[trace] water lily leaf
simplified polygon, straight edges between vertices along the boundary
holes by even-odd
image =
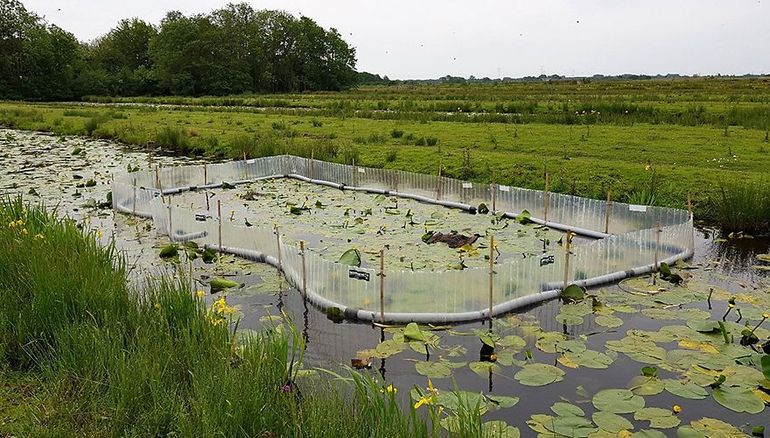
[[[559,401],[553,404],[550,409],[558,416],[585,416],[585,412],[579,407],[573,404]]]
[[[451,368],[442,362],[426,362],[422,361],[420,362],[416,362],[415,365],[416,371],[421,375],[436,379],[443,378],[449,378],[452,374]]]
[[[404,329],[403,334],[405,341],[415,341],[426,342],[427,340],[425,335],[416,323],[413,322],[408,324]]]
[[[560,313],[555,316],[556,321],[560,323],[560,324],[564,324],[570,326],[581,325],[584,321],[582,316]]]
[[[527,224],[531,222],[531,214],[528,210],[524,210],[516,216],[515,219],[518,223],[523,225]]]
[[[640,376],[636,376],[630,381],[629,386],[632,392],[637,395],[643,396],[656,395],[662,393],[665,384],[655,377]]]
[[[595,394],[592,400],[593,405],[599,410],[618,414],[625,413],[630,413],[642,408],[645,404],[645,399],[634,394],[630,390],[624,389],[605,389]]]
[[[585,290],[579,286],[572,284],[561,291],[559,297],[568,302],[575,302],[583,300],[585,297]]]
[[[487,394],[485,397],[494,405],[500,408],[509,408],[515,406],[519,401],[519,397],[511,396],[503,396],[499,395]]]
[[[584,342],[576,339],[572,340],[562,340],[557,343],[557,350],[564,352],[569,352],[578,353],[586,351],[587,348]]]
[[[480,392],[475,392],[459,390],[456,390],[451,392],[439,392],[437,396],[437,403],[445,408],[455,412],[464,406],[479,406],[483,415],[487,410],[487,402],[484,397]],[[413,398],[418,399],[419,396]]]
[[[220,291],[226,289],[238,287],[240,284],[234,281],[220,278],[213,278],[209,284],[211,288],[212,292]]]
[[[758,414],[764,410],[764,402],[750,389],[739,386],[728,386],[722,385],[712,391],[712,395],[715,401],[723,406],[736,412],[744,412],[752,414]]]
[[[718,332],[720,329],[718,322],[709,320],[704,321],[700,320],[687,320],[687,326],[699,332],[704,333]]]
[[[677,427],[681,422],[679,418],[675,416],[671,410],[654,407],[647,407],[640,409],[634,413],[634,419],[638,421],[650,421],[650,427],[664,429]]]
[[[586,350],[578,353],[567,352],[564,356],[569,360],[580,366],[595,369],[604,369],[609,367],[614,361],[614,359],[608,355],[604,353],[592,350]]]
[[[499,346],[504,347],[508,350],[513,352],[517,352],[522,350],[526,345],[526,341],[522,338],[518,336],[514,335],[509,335],[500,339],[497,343]]]
[[[501,420],[493,420],[482,424],[482,436],[490,436],[504,438],[520,438],[520,432],[518,428],[510,425]]]
[[[653,429],[653,430],[642,429],[636,432],[631,435],[632,438],[666,438],[665,434],[659,431]]]
[[[471,362],[468,367],[474,372],[480,376],[486,378],[489,376],[490,371],[493,373],[499,372],[499,366],[494,363],[490,362],[482,362],[479,361],[475,362]]]
[[[175,244],[168,244],[161,248],[160,252],[159,253],[160,258],[165,259],[173,258],[174,257],[178,255],[178,246]]]
[[[522,384],[528,386],[543,386],[563,380],[565,373],[564,371],[552,365],[539,363],[535,363],[526,365],[514,375],[514,378]]]
[[[658,346],[652,341],[636,336],[627,336],[619,340],[606,341],[606,345],[608,349],[625,354],[632,359],[645,364],[658,365],[666,359],[666,350]]]
[[[538,338],[535,344],[538,349],[546,353],[557,353],[558,348],[557,347],[557,343],[565,339],[565,335],[561,333],[557,332],[541,332],[538,334]]]
[[[693,421],[689,424],[693,429],[710,437],[731,438],[741,438],[747,436],[741,430],[731,425],[720,420],[706,417]]]
[[[404,342],[400,342],[393,339],[388,339],[378,344],[374,351],[376,352],[376,357],[381,358],[386,358],[398,353],[402,352],[407,346]]]
[[[766,379],[770,380],[770,355],[763,355],[761,359],[761,365],[763,374]]]
[[[597,315],[594,320],[598,325],[609,328],[615,328],[619,327],[623,325],[623,321],[622,319],[612,315]]]
[[[664,379],[663,381],[665,390],[670,393],[677,396],[688,399],[698,400],[706,398],[708,392],[703,388],[691,382],[672,379]]]
[[[359,267],[361,266],[361,255],[358,249],[354,248],[348,250],[339,258],[338,263],[345,265]]]
[[[683,426],[677,429],[677,438],[708,438],[705,434],[698,431],[694,429],[690,426]]]
[[[605,431],[612,433],[618,433],[623,430],[629,430],[634,428],[633,424],[630,421],[623,417],[614,413],[603,411],[598,411],[592,414],[592,421],[600,428]]]

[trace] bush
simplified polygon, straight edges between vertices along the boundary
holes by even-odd
[[[158,146],[170,148],[173,150],[178,151],[185,152],[189,150],[189,133],[183,128],[172,127],[168,125],[155,133],[154,142]]]
[[[438,142],[438,139],[434,137],[429,137],[425,139],[428,146],[436,146]]]
[[[415,141],[415,145],[418,146],[424,146],[426,143],[426,141],[424,137],[420,137]]]
[[[400,138],[402,137],[404,133],[402,130],[394,129],[391,132],[391,137],[394,138]]]
[[[724,232],[767,233],[770,229],[770,187],[769,183],[745,182],[734,182],[730,183],[722,183],[714,200],[714,208],[717,221]]]
[[[395,161],[397,157],[398,153],[397,149],[393,148],[386,153],[385,158],[386,163],[391,163]]]

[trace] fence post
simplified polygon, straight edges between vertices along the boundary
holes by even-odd
[[[203,185],[207,185],[208,184],[207,169],[207,164],[204,164],[203,167],[204,182]]]
[[[277,247],[278,263],[278,270],[282,272],[282,257],[280,239],[280,234],[279,229],[277,225],[274,225],[274,233],[276,236]]]
[[[688,191],[687,200],[687,204],[688,210],[690,217],[691,220],[693,216],[692,207],[692,202],[691,195]]]
[[[488,286],[489,292],[489,299],[488,314],[489,328],[491,331],[492,325],[492,320],[493,298],[493,277],[495,273],[494,270],[494,264],[495,260],[494,256],[495,244],[495,239],[493,234],[490,237],[489,268],[489,282]]]
[[[565,250],[566,248],[565,257],[565,264],[563,285],[563,289],[567,288],[569,280],[570,264],[570,251],[571,243],[574,233],[568,230],[566,235]]]
[[[307,282],[306,268],[305,245],[305,241],[300,241],[300,253],[302,261],[302,286],[301,291],[303,298],[306,298]]]
[[[137,191],[137,181],[134,177],[132,187],[133,185],[133,195],[132,210],[132,214],[136,216],[136,211]]]
[[[494,214],[496,211],[496,200],[498,187],[497,187],[495,174],[493,170],[492,177],[492,181],[491,188],[492,192],[491,197],[492,201],[491,202],[491,212]]]
[[[384,318],[384,280],[385,276],[384,267],[384,249],[381,249],[380,254],[380,271],[378,274],[380,281],[379,280],[380,304],[380,322],[384,323],[385,319]]]
[[[162,190],[160,181],[159,166],[160,165],[156,165],[155,170],[155,187],[159,189],[161,192],[162,195]]]
[[[605,216],[605,221],[604,234],[608,234],[610,216],[611,204],[611,188],[608,188],[607,195],[606,209]]]
[[[352,174],[351,183],[353,187],[357,187],[357,168],[355,162],[355,158],[353,158],[352,161]]]
[[[218,239],[219,253],[221,254],[223,253],[222,240],[222,227],[221,206],[221,200],[218,199],[217,202],[218,225]]]
[[[550,176],[547,172],[545,175],[545,180],[544,203],[544,210],[543,219],[546,223],[547,222],[549,202],[549,194]]]
[[[311,149],[311,154],[309,166],[309,176],[311,179],[315,179],[315,174],[314,169],[315,171],[314,154],[314,148]]]
[[[660,239],[660,235],[662,231],[660,222],[656,222],[656,245],[654,254],[653,273],[653,285],[656,285],[657,274],[659,270],[658,263],[659,257]]]
[[[172,229],[173,231],[172,218],[172,205],[169,198],[168,211],[168,235],[171,242],[174,242],[173,234]]]
[[[438,173],[436,187],[436,200],[439,200],[441,196],[441,184],[442,166],[441,162],[439,162],[438,169]]]
[[[210,211],[210,204],[209,195],[208,191],[204,190],[204,194],[206,201],[206,210],[209,211]]]

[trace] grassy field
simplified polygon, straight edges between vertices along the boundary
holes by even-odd
[[[287,153],[361,165],[433,173],[442,165],[446,175],[483,182],[493,181],[529,188],[543,189],[545,172],[550,173],[553,191],[603,199],[610,188],[614,200],[682,207],[691,193],[698,218],[715,219],[721,184],[737,181],[762,182],[770,161],[770,145],[767,128],[770,123],[770,86],[766,80],[712,79],[621,81],[483,85],[435,85],[363,88],[344,93],[198,98],[91,98],[102,103],[89,106],[58,104],[0,103],[0,126],[116,139],[131,144],[153,144],[183,153],[235,158]]]

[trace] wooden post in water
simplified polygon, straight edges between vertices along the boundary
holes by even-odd
[[[384,267],[384,249],[381,249],[380,254],[380,271],[378,275],[380,280],[379,282],[380,302],[380,322],[384,323],[385,320],[384,315],[384,280],[385,276]]]
[[[566,252],[565,253],[565,264],[563,285],[563,289],[567,288],[569,280],[570,266],[570,251],[571,243],[574,233],[567,231],[566,237],[565,248]]]
[[[300,253],[302,261],[302,284],[301,291],[303,298],[306,298],[307,282],[306,266],[305,249],[305,242],[300,240]]]
[[[132,187],[133,185],[133,195],[132,210],[132,214],[136,216],[136,211],[137,191],[137,181],[134,177]]]
[[[174,240],[173,235],[172,214],[172,205],[169,198],[168,211],[168,233],[169,239],[173,242]]]
[[[607,193],[607,198],[605,216],[605,222],[604,233],[608,235],[611,206],[611,190],[609,187]]]
[[[546,223],[547,221],[548,215],[549,199],[550,177],[550,176],[547,172],[545,175],[545,180],[544,203],[544,210],[543,219]]]
[[[353,187],[357,187],[357,168],[355,162],[355,158],[353,158],[352,161],[352,172],[351,183]]]
[[[207,164],[204,164],[203,167],[203,185],[207,185],[208,184],[207,171]]]
[[[162,191],[161,187],[159,171],[159,167],[160,166],[156,165],[155,170],[155,187]]]
[[[495,239],[493,234],[490,238],[489,265],[489,281],[488,288],[489,292],[488,315],[488,319],[489,329],[492,330],[492,320],[493,298],[493,287],[494,267],[494,263]]]
[[[498,187],[496,183],[496,180],[495,173],[493,170],[492,177],[492,181],[491,188],[492,192],[491,197],[492,201],[491,202],[491,211],[493,214],[496,213],[496,200]]]
[[[278,271],[282,271],[283,266],[282,265],[282,256],[280,240],[280,234],[279,229],[277,225],[274,225],[274,232],[276,236],[277,247],[278,263]]]
[[[314,154],[314,148],[311,149],[311,154],[309,166],[309,176],[311,179],[315,179],[315,174],[314,169],[315,171]]]
[[[222,227],[221,206],[221,200],[218,199],[217,202],[218,225],[218,241],[219,251],[221,255],[223,253],[222,242]]]
[[[439,200],[441,196],[441,188],[442,163],[440,162],[439,161],[436,188],[436,200]]]
[[[692,200],[691,195],[688,191],[687,199],[687,203],[688,211],[691,219],[693,217],[692,204]]]
[[[662,231],[661,228],[660,222],[656,222],[656,245],[654,254],[653,273],[653,285],[656,285],[657,275],[659,271],[658,263],[659,257],[660,239],[660,235]]]

